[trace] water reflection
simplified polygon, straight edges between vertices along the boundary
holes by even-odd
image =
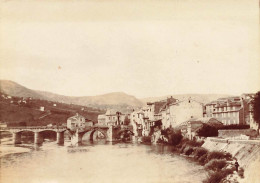
[[[26,153],[11,154],[1,157],[1,182],[6,183],[18,182],[25,183],[30,183],[41,182],[46,183],[53,182],[57,183],[78,182],[82,182],[91,183],[95,182],[112,183],[131,183],[135,182],[142,183],[172,182],[177,183],[190,182],[194,183],[201,182],[206,175],[202,167],[197,165],[192,162],[188,161],[184,158],[172,153],[172,147],[159,145],[155,146],[127,143],[109,143],[102,139],[97,141],[84,141],[80,146],[71,146],[69,141],[65,141],[64,145],[58,145],[53,141],[45,141],[42,145],[26,144],[21,144],[16,148],[28,148],[31,150]]]

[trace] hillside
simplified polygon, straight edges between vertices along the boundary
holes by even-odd
[[[143,106],[148,102],[152,102],[165,99],[171,96],[177,99],[182,100],[186,99],[191,98],[205,104],[213,100],[224,97],[229,97],[232,95],[218,94],[188,94],[170,95],[158,97],[154,97],[138,99],[134,96],[121,92],[115,92],[102,95],[92,96],[79,96],[81,97],[66,96],[44,91],[34,90],[29,89],[12,81],[4,80],[0,80],[0,91],[8,95],[14,96],[25,97],[23,98],[31,97],[35,99],[40,99],[70,104],[74,104],[91,107],[103,109],[113,108],[121,111],[122,112],[128,112],[132,110],[132,108],[137,108]]]
[[[184,100],[190,98],[194,99],[195,100],[204,104],[205,104],[211,101],[215,100],[219,98],[229,97],[233,95],[219,94],[179,94],[177,95],[170,95],[159,97],[154,97],[144,98],[140,99],[143,103],[152,102],[161,100],[171,97],[175,98],[179,100]]]
[[[31,97],[35,99],[42,99],[52,101],[62,102],[64,103],[81,105],[102,108],[102,109],[109,108],[123,108],[123,110],[127,110],[129,108],[135,107],[139,107],[143,105],[143,103],[135,97],[122,92],[117,92],[94,96],[84,96],[78,97],[66,96],[53,93],[44,91],[32,90],[18,84],[12,81],[4,80],[0,80],[0,90],[1,92],[11,96],[15,96],[22,97],[26,98]]]
[[[0,92],[3,93],[8,94],[6,95],[21,97],[28,98],[30,97],[39,99],[43,99],[46,98],[37,92],[33,90],[27,88],[19,84],[12,81],[6,80],[0,80]]]
[[[82,106],[78,105],[74,105],[55,102],[45,101],[47,100],[31,99],[24,100],[19,97],[13,97],[10,99],[6,98],[4,94],[1,93],[0,100],[0,121],[7,122],[9,126],[22,126],[26,124],[28,126],[38,126],[50,124],[50,123],[55,124],[59,124],[66,123],[68,117],[75,115],[76,112],[82,115],[86,118],[92,120],[93,122],[97,122],[97,116],[104,113],[105,111]],[[40,110],[40,107],[44,107],[44,110]],[[23,102],[19,102],[22,100]]]
[[[58,101],[66,103],[72,103],[80,105],[94,105],[98,106],[107,105],[119,105],[138,106],[142,106],[142,102],[133,96],[127,94],[122,92],[115,92],[102,95],[92,96],[72,97],[61,95],[55,94],[50,92],[38,91],[36,92],[43,96],[49,100],[54,101]]]

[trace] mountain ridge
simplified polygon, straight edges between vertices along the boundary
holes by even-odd
[[[104,109],[111,108],[120,109],[122,108],[130,110],[134,108],[139,108],[143,106],[148,102],[153,102],[165,99],[171,97],[181,100],[184,100],[188,98],[191,98],[205,104],[211,101],[220,98],[233,96],[232,95],[222,94],[179,94],[167,95],[159,97],[155,97],[139,98],[139,99],[132,95],[130,95],[124,92],[113,92],[100,95],[92,96],[69,96],[57,94],[52,92],[37,90],[33,90],[19,84],[13,81],[7,80],[0,80],[0,92],[13,96],[24,97],[24,98],[33,97],[31,98],[46,100],[66,103],[70,104],[74,104],[87,106],[96,107]]]
[[[13,81],[7,80],[0,80],[0,91],[3,93],[13,96],[23,97],[26,98],[31,97],[36,99],[40,99],[53,101],[57,101],[65,103],[69,103],[88,106],[94,106],[96,105],[102,108],[102,104],[108,107],[111,106],[127,106],[140,107],[144,104],[139,100],[135,96],[129,95],[123,92],[117,92],[107,93],[102,95],[90,96],[68,96],[57,94],[56,94],[52,92],[37,90],[33,90],[23,86]]]

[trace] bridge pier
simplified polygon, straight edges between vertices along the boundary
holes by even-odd
[[[113,126],[109,126],[108,130],[107,131],[107,139],[106,140],[110,142],[112,142],[117,140],[116,137],[116,132],[115,134],[116,130]]]
[[[78,129],[71,137],[71,144],[73,145],[77,145],[81,143],[82,141],[82,137],[83,137],[78,131]]]
[[[57,138],[57,142],[56,140],[57,144],[63,144],[64,142],[64,132],[57,132],[57,137],[56,135]]]
[[[41,144],[43,142],[43,138],[41,134],[39,133],[41,132],[34,132],[34,143],[37,144]]]
[[[21,133],[17,132],[15,133],[13,133],[13,143],[16,144],[21,144]]]

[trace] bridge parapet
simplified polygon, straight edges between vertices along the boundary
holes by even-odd
[[[23,131],[27,131],[38,132],[50,130],[50,131],[61,132],[65,131],[68,129],[65,127],[55,127],[57,128],[53,127],[39,126],[28,126],[26,127],[8,127],[0,128],[0,131],[8,131],[14,133]]]

